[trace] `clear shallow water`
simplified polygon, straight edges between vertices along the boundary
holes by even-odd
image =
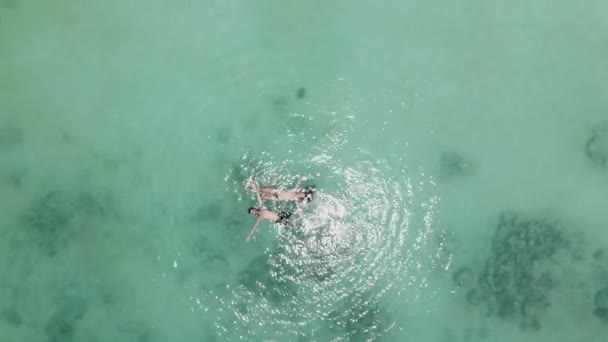
[[[0,180],[3,217],[0,223],[2,273],[0,277],[0,341],[211,341],[215,340],[280,341],[376,340],[381,341],[600,341],[607,334],[605,289],[608,285],[606,217],[604,211],[608,190],[606,114],[606,6],[602,3],[528,2],[451,4],[384,1],[382,6],[348,2],[227,2],[159,1],[53,2],[0,0]],[[290,233],[264,224],[251,242],[243,242],[253,219],[244,213],[255,201],[244,189],[246,179],[281,186],[292,185],[300,174],[311,178],[320,192]]]

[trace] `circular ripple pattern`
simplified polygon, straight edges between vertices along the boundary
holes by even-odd
[[[232,288],[232,297],[221,299],[223,308],[229,307],[234,314],[235,320],[217,319],[218,332],[225,337],[254,335],[269,340],[292,340],[299,336],[304,340],[326,340],[326,336],[333,336],[333,340],[374,339],[396,325],[388,310],[383,309],[382,300],[386,293],[399,293],[406,288],[424,287],[426,283],[425,265],[432,264],[437,252],[436,237],[433,228],[433,216],[438,199],[430,194],[433,190],[433,182],[424,178],[420,171],[414,178],[404,163],[404,157],[394,156],[391,161],[381,160],[361,150],[342,153],[347,147],[344,133],[328,135],[325,146],[298,160],[307,160],[305,165],[291,160],[279,161],[264,153],[259,156],[244,155],[241,176],[247,175],[259,184],[289,188],[298,180],[293,171],[305,169],[310,183],[317,183],[318,191],[316,197],[295,220],[295,228],[280,230],[273,247],[269,248],[240,275],[239,283]],[[235,192],[248,196],[243,190],[247,180],[229,174],[226,178]],[[276,209],[289,209],[290,203],[268,203]],[[339,155],[348,155],[348,161],[340,159]]]

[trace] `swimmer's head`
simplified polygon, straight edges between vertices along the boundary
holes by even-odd
[[[252,215],[257,215],[259,213],[259,209],[258,209],[254,207],[250,207],[248,210],[248,213]]]

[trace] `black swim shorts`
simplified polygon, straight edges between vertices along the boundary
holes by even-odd
[[[289,218],[290,218],[292,214],[291,212],[284,211],[280,211],[277,213],[279,218],[275,222],[275,223],[285,225],[289,224]]]

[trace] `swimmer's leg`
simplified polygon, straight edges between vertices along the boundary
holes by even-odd
[[[279,200],[279,190],[274,188],[268,187],[263,187],[258,189],[259,192],[262,193],[262,199],[265,200]]]
[[[263,193],[261,197],[261,199],[265,201],[266,200],[278,200],[278,194],[276,193]]]
[[[254,192],[258,192],[266,194],[278,193],[280,190],[275,188],[269,187],[258,187],[255,181],[251,180],[248,180],[246,186],[246,190]]]
[[[249,180],[246,185],[246,190],[253,192],[259,195],[260,193],[262,194],[261,199],[261,201],[270,200],[277,200],[278,198],[278,192],[276,189],[269,187],[258,187],[256,183],[252,180]]]
[[[258,191],[263,193],[267,193],[269,194],[278,192],[278,190],[274,188],[270,187],[261,187],[257,189]]]

